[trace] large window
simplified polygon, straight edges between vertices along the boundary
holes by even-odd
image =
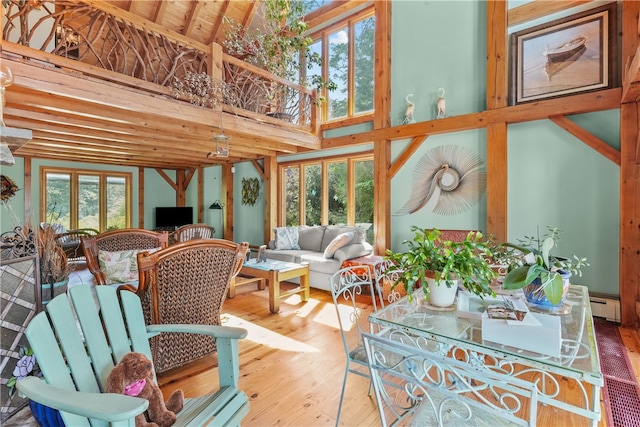
[[[95,171],[83,171],[63,169],[41,168],[41,221],[61,223],[67,229],[92,228],[103,231],[113,229],[127,228],[131,226],[131,174]]]
[[[322,56],[323,60],[322,71],[317,66],[307,72],[311,75],[316,75],[320,73],[325,80],[329,80],[337,85],[337,89],[332,91],[323,90],[322,95],[326,98],[327,102],[323,104],[323,121],[342,119],[367,114],[373,112],[374,90],[374,61],[375,19],[373,10],[369,9],[313,34],[314,43],[311,47],[312,51]]]
[[[284,195],[281,213],[281,222],[288,226],[303,225],[317,225],[321,224],[357,226],[367,231],[367,241],[373,243],[373,201],[374,193],[373,160],[370,155],[365,156],[330,158],[321,161],[313,160],[300,162],[284,163],[280,165],[281,188]]]

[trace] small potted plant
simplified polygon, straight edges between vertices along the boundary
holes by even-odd
[[[551,250],[558,244],[560,231],[555,227],[548,227],[549,232],[541,239],[539,235],[534,237],[525,236],[524,240],[519,240],[517,245],[509,243],[504,244],[515,249],[520,254],[511,264],[503,282],[503,288],[508,290],[523,289],[528,301],[538,306],[545,307],[556,307],[560,305],[566,295],[569,283],[569,278],[573,275],[581,276],[581,268],[590,265],[585,258],[580,258],[574,255],[573,259],[551,255]]]
[[[414,239],[402,242],[409,246],[409,251],[395,253],[387,249],[386,256],[392,263],[387,272],[398,272],[398,279],[392,286],[403,285],[412,300],[414,288],[421,286],[424,291],[425,298],[430,304],[442,307],[450,306],[454,302],[457,288],[459,284],[470,292],[481,297],[485,295],[496,295],[490,287],[491,280],[497,275],[485,258],[488,256],[486,243],[482,241],[482,234],[474,231],[469,233],[463,241],[457,242],[440,239],[441,233],[438,229],[424,229],[413,225],[411,229],[415,234]],[[450,294],[441,299],[436,293],[447,290]]]

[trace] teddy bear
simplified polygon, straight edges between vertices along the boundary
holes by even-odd
[[[175,413],[180,411],[184,404],[184,396],[183,391],[179,389],[174,391],[165,404],[161,390],[153,380],[152,362],[142,353],[130,352],[123,356],[121,360],[110,372],[107,378],[105,391],[109,393],[116,393],[129,395],[147,399],[149,403],[147,411],[149,423],[144,412],[135,417],[135,427],[168,427],[174,424],[176,420]]]

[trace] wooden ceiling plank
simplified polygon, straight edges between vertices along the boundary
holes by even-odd
[[[32,108],[27,111],[16,110],[10,103],[5,116],[7,121],[16,127],[50,132],[54,135],[67,135],[90,140],[97,140],[106,146],[110,143],[117,144],[127,144],[137,147],[151,146],[154,150],[158,148],[175,150],[176,146],[176,137],[160,131],[150,135],[147,129],[141,129],[137,132],[127,125],[117,129],[117,125],[111,124],[104,129],[89,125],[84,121],[54,114],[43,113]],[[177,136],[182,141],[180,149],[192,155],[200,155],[203,159],[212,148],[212,142],[208,134],[202,139],[187,139]],[[274,154],[278,147],[274,147],[270,149],[256,148],[256,144],[260,144],[258,138],[245,140],[233,140],[232,152],[238,151],[253,157],[257,154],[265,156]]]

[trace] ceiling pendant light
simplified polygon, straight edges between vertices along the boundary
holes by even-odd
[[[215,143],[214,151],[208,153],[206,158],[211,158],[216,157],[221,158],[225,158],[229,157],[229,141],[232,138],[224,134],[224,129],[222,112],[221,110],[220,115],[221,120],[220,133],[216,135],[214,135],[213,140]]]

